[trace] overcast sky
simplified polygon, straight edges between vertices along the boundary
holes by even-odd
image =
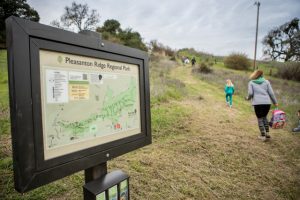
[[[256,14],[257,8],[254,4],[255,0],[89,0],[81,1],[77,0],[76,3],[87,3],[91,9],[96,9],[101,16],[100,26],[106,19],[117,19],[121,24],[122,28],[131,28],[141,34],[145,42],[155,39],[164,44],[177,49],[187,47],[192,47],[198,50],[218,55],[227,55],[233,52],[239,52],[246,53],[250,58],[254,58],[254,49],[256,18]],[[258,59],[262,58],[262,47],[261,42],[263,38],[269,30],[286,22],[295,17],[300,18],[300,0],[260,0],[261,4],[260,8],[260,12],[258,40]],[[60,17],[64,12],[64,6],[70,6],[73,0],[66,0],[62,1],[54,0],[26,0],[32,7],[37,10],[40,16],[40,23],[49,24],[52,20],[61,18]]]

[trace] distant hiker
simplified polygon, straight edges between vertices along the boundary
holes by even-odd
[[[194,56],[191,61],[192,62],[192,66],[194,66],[196,62],[196,60]]]
[[[299,126],[295,128],[291,131],[296,132],[300,132],[300,110],[298,110],[298,114],[297,112],[299,122],[298,125]]]
[[[267,115],[269,111],[271,106],[271,101],[278,108],[278,104],[272,88],[270,82],[263,77],[263,71],[261,70],[255,70],[250,76],[251,81],[248,84],[248,96],[245,98],[248,100],[252,99],[252,104],[254,107],[255,113],[258,120],[258,126],[261,134],[259,138],[264,141],[271,138],[269,134],[269,124],[267,119]]]
[[[185,58],[184,60],[184,64],[189,64],[190,62],[189,58]]]
[[[226,103],[231,109],[232,105],[232,96],[234,93],[234,86],[231,80],[229,79],[227,79],[226,82],[224,89],[226,99]]]

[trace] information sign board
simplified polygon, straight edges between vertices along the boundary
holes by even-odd
[[[100,38],[81,35],[15,17],[11,17],[6,20],[7,28],[7,35],[10,103],[15,183],[15,188],[22,193],[81,170],[87,169],[123,154],[151,143],[148,56],[146,52],[101,40]]]
[[[43,130],[43,138],[45,159],[49,159],[105,143],[137,134],[141,131],[139,80],[138,65],[80,56],[49,51],[40,50],[40,71],[42,108]]]

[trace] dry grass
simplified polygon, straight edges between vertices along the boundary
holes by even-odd
[[[177,63],[165,57],[157,55],[153,55],[151,58],[152,61],[150,65],[150,81],[151,101],[152,105],[168,102],[171,100],[180,100],[187,93],[185,88],[185,84],[181,81],[175,77],[170,77],[170,71],[176,67]]]

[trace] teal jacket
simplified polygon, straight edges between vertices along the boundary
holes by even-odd
[[[224,90],[226,94],[234,94],[234,86],[228,86],[226,84]]]

